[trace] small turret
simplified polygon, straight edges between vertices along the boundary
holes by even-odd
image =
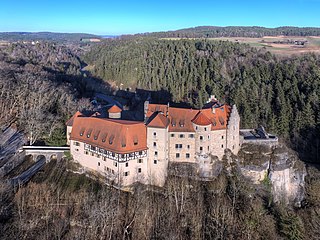
[[[121,119],[121,115],[122,109],[117,106],[118,105],[114,105],[108,110],[109,116],[109,118],[116,119]]]

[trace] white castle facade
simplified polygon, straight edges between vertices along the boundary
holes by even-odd
[[[87,117],[78,111],[67,123],[67,139],[73,159],[87,169],[98,173],[106,177],[112,184],[124,187],[129,186],[137,182],[159,186],[163,186],[167,177],[169,163],[190,163],[198,167],[200,175],[210,171],[214,162],[222,159],[225,149],[229,149],[236,155],[240,148],[240,139],[239,132],[240,118],[236,106],[229,106],[212,99],[208,107],[203,109],[191,109],[170,107],[169,105],[151,104],[145,101],[144,108],[145,119],[143,122],[122,120],[121,115],[122,110],[115,105],[108,110],[108,118],[103,118],[97,113]]]

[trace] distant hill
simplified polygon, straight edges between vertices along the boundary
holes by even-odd
[[[79,42],[83,39],[88,39],[93,38],[98,39],[102,38],[96,35],[81,33],[64,33],[42,32],[0,32],[0,40],[9,41],[32,41],[43,40],[47,41],[68,42]]]
[[[240,26],[229,26],[225,27],[209,26],[198,26],[198,27],[182,29],[173,31],[159,32],[138,34],[138,35],[168,38],[202,38],[225,37],[252,37],[275,36],[281,35],[288,36],[320,36],[320,28],[312,27],[305,27],[301,28],[297,27],[286,27],[269,28],[254,26],[250,27]]]

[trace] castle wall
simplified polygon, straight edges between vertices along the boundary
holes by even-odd
[[[86,168],[100,173],[101,174],[106,176],[109,181],[113,182],[118,185],[119,182],[121,186],[127,186],[132,184],[135,182],[148,183],[147,157],[136,159],[130,160],[126,162],[120,162],[104,157],[101,155],[85,150],[84,143],[71,140],[70,143],[70,151],[72,155],[74,160]]]
[[[195,153],[198,154],[206,154],[208,155],[211,151],[211,139],[212,141],[211,134],[211,125],[204,126],[200,126],[195,124],[193,124],[195,131],[196,129],[195,138]]]
[[[162,186],[164,185],[167,176],[168,160],[169,162],[168,155],[168,128],[157,128],[147,127],[147,135],[148,157],[148,174],[150,182],[149,183],[153,185]]]
[[[195,156],[195,133],[193,132],[170,132],[168,133],[169,143],[169,160],[173,162],[188,162],[193,163],[196,161]]]
[[[225,129],[221,129],[223,130],[217,130],[211,131],[211,154],[214,156],[216,156],[221,160],[224,154],[224,150],[226,149],[227,145],[226,143],[227,133]]]
[[[238,113],[237,109],[235,105],[233,105],[230,115],[227,127],[227,148],[231,150],[234,154],[237,154],[240,149],[240,117]]]
[[[67,145],[70,145],[70,135],[71,137],[72,126],[67,126]]]

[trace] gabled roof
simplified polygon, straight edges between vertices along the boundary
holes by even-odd
[[[109,110],[108,108],[108,112],[111,113],[118,113],[122,111],[123,110],[116,105],[113,105]]]
[[[151,119],[147,125],[148,127],[165,128],[167,127],[169,123],[169,119],[166,117],[161,113],[156,113],[156,115],[152,118],[151,116]]]
[[[73,126],[74,119],[78,117],[78,116],[82,116],[82,113],[79,111],[78,111],[66,122],[66,126]]]
[[[192,119],[192,122],[197,125],[204,126],[210,125],[212,124],[210,120],[200,111],[199,111],[197,115],[193,118],[195,119]]]
[[[142,122],[131,121],[121,120],[113,120],[104,118],[90,117],[79,117],[74,119],[73,127],[71,133],[71,140],[79,141],[111,151],[117,153],[128,153],[145,150],[147,149],[147,142],[146,137],[147,133],[145,124]]]
[[[165,117],[166,115],[169,122],[169,132],[196,132],[193,126],[192,121],[194,121],[196,116],[200,110],[192,109],[169,107],[167,105],[155,104],[149,104],[146,114],[147,117],[152,118],[153,115],[159,113],[157,112],[162,112]],[[216,102],[215,102],[207,108],[201,110],[201,115],[199,123],[208,125],[212,124],[211,125],[211,130],[217,130],[226,129],[231,109],[229,105],[222,105]],[[208,118],[205,120],[200,120],[206,118],[204,117]],[[207,124],[209,119],[210,124]]]
[[[101,113],[96,111],[97,112],[95,112],[90,116],[93,117],[100,117],[101,115]]]

